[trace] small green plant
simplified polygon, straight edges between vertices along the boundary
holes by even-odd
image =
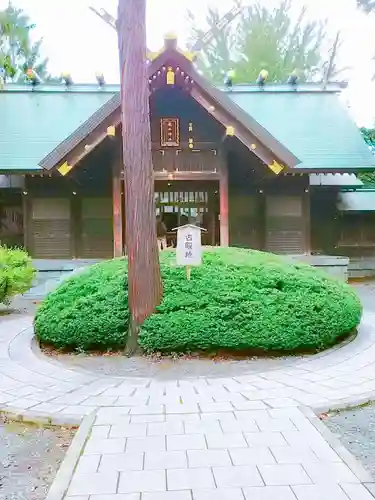
[[[4,246],[0,246],[0,303],[8,304],[13,296],[17,294],[21,294],[27,291],[31,287],[33,279],[35,275],[35,270],[32,264],[32,260],[26,252],[20,249],[12,248],[8,248]]]
[[[145,352],[180,352],[229,350],[233,351],[278,352],[288,353],[327,348],[352,331],[360,322],[362,310],[358,297],[350,287],[307,265],[293,263],[274,255],[255,251],[233,248],[220,248],[205,252],[202,266],[192,270],[191,280],[187,282],[184,269],[175,266],[175,252],[162,252],[161,263],[164,291],[163,301],[152,316],[142,325],[139,342]],[[101,262],[61,284],[57,290],[49,295],[38,311],[35,320],[35,327],[38,338],[45,343],[77,350],[120,348],[126,344],[129,315],[127,297],[127,269],[125,259]]]

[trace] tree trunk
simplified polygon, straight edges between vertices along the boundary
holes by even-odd
[[[125,190],[125,206],[126,240],[128,259],[128,273],[129,305],[131,316],[126,354],[131,355],[136,350],[139,327],[148,316],[152,314],[162,298],[162,285],[156,235],[156,222],[150,124],[149,107],[149,93],[146,58],[146,0],[119,0],[117,22],[121,78],[121,92],[123,151]]]

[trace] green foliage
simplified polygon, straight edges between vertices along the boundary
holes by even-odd
[[[26,252],[20,249],[16,249],[8,248],[4,246],[0,246],[0,303],[7,304],[14,295],[24,293],[31,287],[33,279],[35,275],[35,270],[33,267],[31,259]]]
[[[289,263],[282,258],[269,254],[248,250],[231,248],[208,251],[204,254],[204,265],[193,269],[191,281],[186,280],[184,269],[175,266],[175,253],[169,251],[161,253],[164,298],[157,310],[142,326],[139,345],[147,352],[181,352],[224,349],[238,350],[247,349],[290,352],[307,349],[322,349],[331,345],[358,325],[361,315],[361,308],[358,298],[348,285],[337,281],[308,266]],[[35,327],[39,339],[57,346],[84,349],[122,347],[125,343],[128,324],[126,269],[125,259],[100,263],[63,283],[56,291],[49,295],[37,313]]]
[[[306,8],[302,8],[296,13],[292,7],[292,0],[281,0],[275,8],[264,7],[261,2],[257,2],[250,6],[242,7],[241,13],[235,20],[223,27],[217,24],[222,17],[217,9],[209,8],[206,19],[208,28],[212,35],[211,41],[207,43],[199,55],[198,65],[200,70],[217,85],[223,82],[223,74],[232,68],[236,73],[235,83],[246,83],[255,82],[261,69],[268,69],[270,82],[285,82],[290,74],[296,69],[298,73],[300,81],[310,81],[315,78],[321,79],[327,68],[327,64],[324,60],[323,54],[327,36],[325,22],[310,20]],[[197,41],[203,38],[207,30],[197,27],[193,17],[192,22],[192,32],[189,43],[191,48]],[[331,79],[335,78],[342,71],[333,63],[330,74]]]
[[[82,350],[93,349],[106,349],[124,346],[126,342],[128,327],[128,312],[126,264],[124,260],[112,260],[95,265],[79,274],[64,281],[57,289],[49,295],[40,307],[35,318],[35,327],[38,338],[42,341],[56,346]]]
[[[301,350],[322,349],[334,344],[342,335],[348,333],[359,324],[361,316],[361,306],[358,298],[348,285],[337,281],[307,265],[287,263],[284,259],[265,253],[234,248],[226,250],[222,249],[205,255],[204,266],[194,270],[190,282],[186,281],[182,270],[172,266],[165,266],[163,271],[165,298],[157,312],[146,321],[142,328],[140,344],[147,351],[180,352],[225,349],[239,350],[248,349],[291,352]]]
[[[375,155],[375,129],[370,129],[362,127],[360,130],[365,141]],[[364,183],[365,187],[375,187],[375,172],[363,172],[358,174],[358,178]]]
[[[30,19],[23,10],[15,7],[10,3],[4,10],[0,11],[0,68],[4,68],[8,78],[12,80],[21,81],[27,68],[33,68],[42,79],[49,80],[50,76],[47,70],[48,59],[43,59],[40,55],[42,39],[33,41],[32,33],[36,26],[30,22]]]

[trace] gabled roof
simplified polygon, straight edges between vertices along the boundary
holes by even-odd
[[[281,142],[302,160],[297,169],[308,171],[322,171],[326,172],[362,170],[375,168],[375,157],[369,150],[359,130],[335,92],[314,91],[276,92],[266,86],[266,90],[258,93],[238,90],[230,94],[232,100],[246,112],[254,117]]]
[[[271,135],[266,129],[234,103],[228,96],[208,83],[195,69],[191,61],[185,57],[179,50],[170,49],[164,51],[149,65],[147,70],[149,79],[164,66],[170,65],[171,61],[194,80],[194,90],[193,96],[220,122],[226,126],[233,126],[237,137],[249,147],[255,141],[258,145],[255,154],[268,164],[276,162],[288,167],[293,167],[301,161],[280,142]],[[69,153],[73,147],[82,142],[92,132],[102,126],[103,122],[110,118],[116,116],[117,122],[120,118],[120,95],[108,102],[94,115],[89,119],[71,136],[64,141],[47,157],[40,162],[40,166],[47,169],[51,169]]]
[[[232,90],[215,88],[196,72],[191,62],[176,50],[165,50],[148,66],[150,76],[173,58],[195,81],[194,94],[213,116],[226,125],[234,126],[237,136],[247,145],[255,139],[259,147],[256,154],[274,158],[282,164],[302,172],[321,173],[371,170],[375,169],[375,157],[370,152],[359,131],[338,98],[339,86],[330,84],[324,92],[318,84],[302,84],[295,90],[289,85],[268,84],[262,89],[257,85],[235,85]],[[0,172],[38,171],[42,168],[49,169],[62,163],[72,152],[84,148],[90,135],[92,146],[104,137],[108,124],[118,123],[120,116],[119,85],[107,85],[100,89],[95,85],[73,85],[67,90],[61,85],[39,85],[33,92],[28,85],[17,86],[8,83],[0,95]]]
[[[15,86],[7,85],[7,90],[0,92],[0,171],[7,172],[40,170],[39,162],[87,120],[105,103],[111,99],[111,94],[106,92],[90,91],[84,87],[81,91],[65,92],[63,86],[51,86],[48,90],[32,92],[29,86]]]

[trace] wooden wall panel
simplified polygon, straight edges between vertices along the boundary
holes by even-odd
[[[262,201],[259,195],[255,194],[239,195],[234,194],[230,197],[229,214],[229,231],[230,245],[240,247],[258,249],[262,249]]]
[[[71,220],[71,214],[70,199],[66,198],[35,198],[30,201],[31,214],[30,215],[31,251],[33,258],[72,258]]]
[[[113,210],[111,198],[83,198],[81,206],[81,234],[80,257],[85,258],[109,258],[113,257]]]
[[[284,254],[301,254],[306,252],[306,235],[307,227],[304,217],[303,199],[302,195],[279,196],[275,195],[267,195],[266,200],[266,250],[270,252]]]

